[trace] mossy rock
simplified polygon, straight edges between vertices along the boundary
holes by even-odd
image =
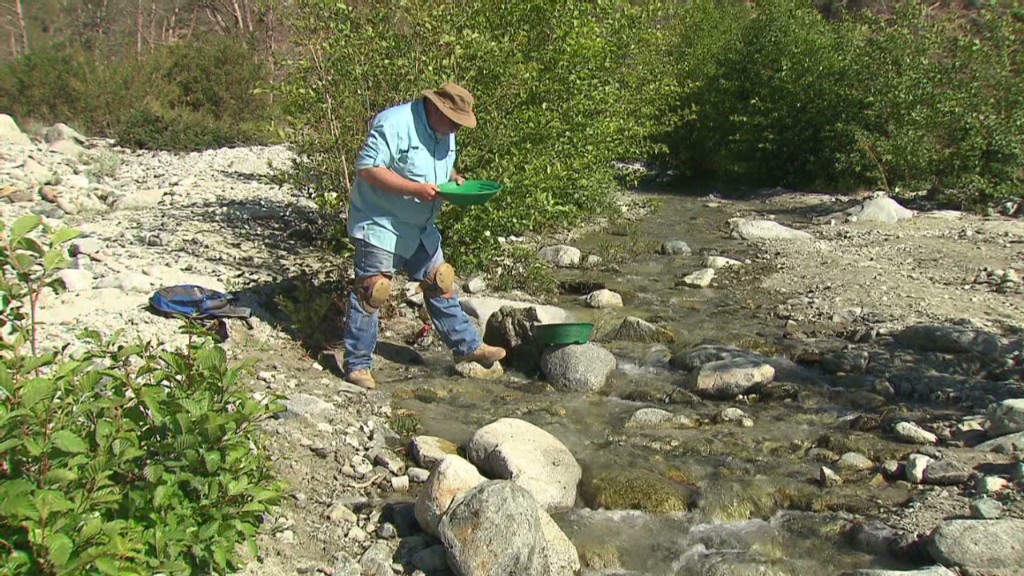
[[[653,513],[668,513],[686,511],[692,506],[695,491],[693,487],[678,484],[659,475],[651,472],[637,470],[614,473],[599,474],[584,481],[582,493],[585,502],[592,508],[641,510]]]

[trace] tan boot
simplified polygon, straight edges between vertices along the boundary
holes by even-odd
[[[376,383],[369,369],[362,369],[350,372],[345,376],[345,380],[350,383],[354,384],[366,389],[372,389],[376,388]]]
[[[490,367],[495,362],[505,358],[506,354],[505,349],[485,344],[481,344],[474,352],[466,356],[458,358],[456,362],[476,362],[486,367]]]

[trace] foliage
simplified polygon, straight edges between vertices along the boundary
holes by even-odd
[[[269,92],[264,88],[269,79],[268,63],[259,61],[245,45],[227,36],[198,37],[189,43],[163,47],[141,59],[126,55],[119,58],[106,58],[60,46],[35,51],[0,66],[0,109],[21,118],[51,123],[60,121],[74,125],[84,133],[113,136],[124,146],[149,149],[193,150],[228,145],[260,142],[270,139],[273,116]]]
[[[308,350],[318,352],[324,350],[337,343],[340,335],[340,328],[345,311],[346,291],[337,284],[321,278],[311,277],[297,279],[294,291],[277,296],[274,301],[290,319],[292,328]]]
[[[300,157],[292,181],[315,197],[324,212],[342,214],[353,176],[351,167],[372,116],[384,108],[416,97],[422,89],[453,79],[471,89],[477,98],[480,127],[459,132],[460,171],[472,177],[504,180],[507,189],[486,206],[470,209],[447,206],[440,221],[447,238],[447,254],[462,270],[469,271],[490,263],[500,248],[497,237],[564,226],[606,208],[615,185],[613,159],[641,158],[653,149],[650,138],[671,104],[673,80],[658,63],[667,57],[661,27],[652,25],[671,3],[647,2],[529,0],[512,3],[484,0],[439,3],[387,1],[382,3],[351,5],[325,0],[299,0],[293,40],[301,52],[282,91]]]
[[[250,366],[228,367],[225,351],[193,327],[187,349],[180,351],[159,350],[147,344],[126,345],[87,332],[87,348],[75,354],[67,346],[55,351],[37,350],[34,315],[36,302],[44,288],[60,288],[57,272],[68,263],[64,245],[76,234],[66,228],[53,233],[35,216],[26,216],[0,232],[0,261],[5,269],[0,289],[4,335],[0,351],[0,574],[223,574],[235,569],[239,543],[252,546],[259,519],[278,499],[282,489],[272,480],[255,425],[276,407],[250,398],[241,383]]]

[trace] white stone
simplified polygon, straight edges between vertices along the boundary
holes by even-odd
[[[538,254],[541,260],[558,267],[571,267],[578,266],[582,258],[582,254],[580,250],[572,246],[560,245],[541,248]]]
[[[28,146],[32,143],[30,138],[22,132],[12,117],[6,114],[0,114],[0,142],[10,143],[19,145]]]
[[[809,233],[789,228],[771,220],[748,220],[741,218],[734,218],[729,220],[732,237],[749,241],[768,240],[809,240],[814,239]]]
[[[584,302],[587,306],[600,309],[604,308],[619,307],[623,307],[623,301],[621,295],[608,289],[600,289],[589,294],[584,298]]]
[[[64,283],[68,292],[79,292],[91,290],[93,286],[93,274],[87,270],[73,269],[63,269],[58,272],[58,275]]]
[[[476,297],[460,298],[460,304],[465,312],[470,316],[476,319],[480,326],[485,326],[489,316],[504,306],[510,306],[516,308],[535,307],[540,323],[559,323],[572,322],[575,318],[568,312],[558,307],[489,297]]]
[[[422,529],[432,535],[439,536],[438,527],[442,518],[455,500],[486,480],[471,463],[456,455],[446,455],[430,474],[415,504],[415,516]]]
[[[923,482],[926,468],[934,460],[927,456],[920,454],[911,454],[906,460],[905,469],[907,480],[913,484],[919,484]]]
[[[916,424],[904,421],[896,424],[894,428],[895,435],[902,441],[913,444],[933,445],[938,441],[938,437],[934,434],[923,429]]]
[[[735,266],[741,266],[743,262],[725,257],[717,256],[709,256],[704,260],[704,265],[709,268],[718,269]]]
[[[681,282],[686,286],[694,288],[706,288],[710,285],[716,274],[716,273],[714,268],[704,268],[688,275],[682,278]]]

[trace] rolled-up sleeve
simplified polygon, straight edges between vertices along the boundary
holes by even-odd
[[[373,122],[368,135],[357,158],[355,166],[356,170],[373,167],[391,167],[397,154],[397,133],[390,124],[378,116]]]

